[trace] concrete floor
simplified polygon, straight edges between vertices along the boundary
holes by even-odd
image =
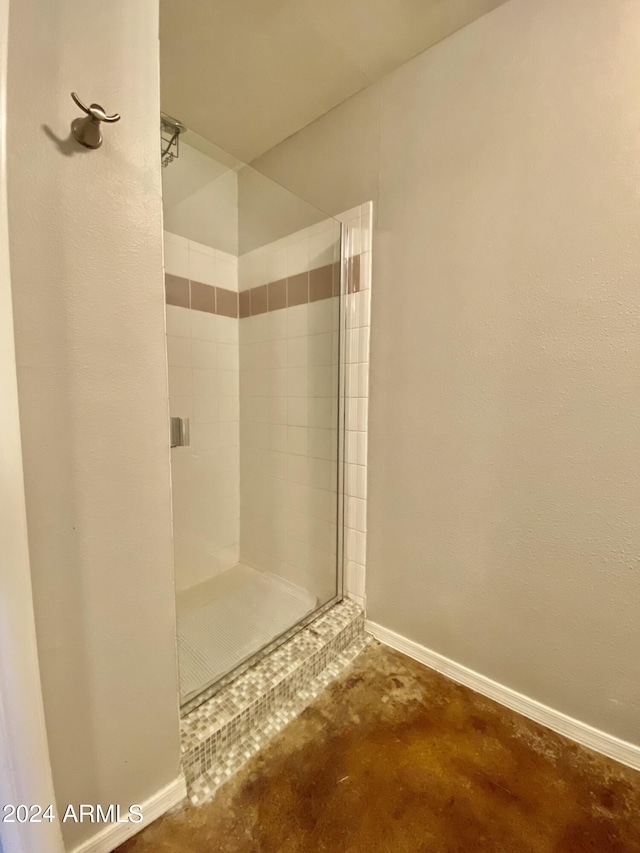
[[[211,803],[196,809],[188,805],[162,818],[119,848],[118,853],[212,853],[216,851],[251,851],[257,853],[405,853],[583,853],[640,853],[640,775],[582,748],[452,682],[392,650],[374,643],[357,659],[347,672],[217,794]]]

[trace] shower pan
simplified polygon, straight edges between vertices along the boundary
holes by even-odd
[[[181,701],[184,710],[191,710],[342,597],[341,372],[340,348],[342,256],[340,223],[184,127],[180,121],[163,119],[164,131],[177,131],[172,160],[167,157],[168,137],[163,143],[163,193],[170,413],[172,420],[172,488]]]

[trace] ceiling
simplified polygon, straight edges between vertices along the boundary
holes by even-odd
[[[247,163],[364,88],[417,54],[501,4],[505,0],[160,0],[161,80],[162,110],[180,119],[189,128]]]

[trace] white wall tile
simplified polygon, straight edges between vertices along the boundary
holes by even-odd
[[[287,320],[289,312],[288,310],[279,310],[267,313],[267,339],[274,340],[287,338],[288,334],[288,324]],[[244,320],[243,324],[248,321]]]
[[[196,451],[201,450],[212,450],[218,447],[218,423],[194,423],[191,424],[190,436],[191,448]],[[202,495],[200,499],[211,501],[211,495]]]
[[[167,334],[167,357],[169,366],[178,366],[189,367],[192,363],[192,358],[191,347],[192,343],[190,338],[171,336]]]
[[[361,244],[360,249],[361,253],[371,252],[372,248],[373,234],[373,202],[369,201],[361,205]]]
[[[280,397],[272,397],[269,401],[269,419],[271,423],[287,424],[287,405],[288,401],[286,396]]]
[[[238,345],[229,343],[217,343],[215,349],[215,355],[216,363],[219,369],[239,370],[238,351]]]
[[[221,258],[219,253],[216,257],[216,286],[232,291],[238,292],[238,268],[237,263]]]
[[[193,392],[193,372],[191,368],[182,366],[169,365],[168,369],[169,391],[169,396],[192,396]]]
[[[167,335],[187,338],[191,337],[191,327],[190,316],[191,312],[189,308],[167,305],[166,308],[166,317]]]
[[[166,273],[178,276],[185,278],[189,278],[189,263],[188,250],[186,246],[171,242],[165,241],[164,248],[164,265]]]
[[[336,370],[331,365],[327,366],[310,367],[306,370],[308,377],[308,393],[310,397],[318,397],[327,398],[330,405],[330,400],[333,396],[333,382]]]
[[[299,455],[307,456],[309,452],[308,428],[299,426],[287,426],[287,444],[286,449],[288,453]]]
[[[240,414],[239,409],[239,396],[218,396],[218,405],[219,419],[221,422],[226,421],[233,421],[237,424],[239,421]]]
[[[210,396],[193,396],[193,418],[195,423],[209,423],[216,422],[220,419],[219,404],[219,398],[212,395]]]
[[[307,456],[290,454],[287,458],[287,465],[286,476],[289,482],[304,484],[309,483],[309,460]]]
[[[296,235],[287,242],[286,250],[287,266],[287,276],[290,276],[309,271],[309,237],[308,232],[300,235]]]
[[[239,326],[239,322],[237,319],[219,315],[215,315],[216,327],[216,339],[218,343],[238,344]]]
[[[218,371],[214,368],[206,368],[198,367],[193,369],[193,394],[199,396],[214,396],[218,394]]]
[[[269,449],[281,452],[287,452],[288,448],[287,426],[283,424],[269,424]]]
[[[331,365],[335,363],[335,357],[338,353],[334,351],[334,336],[329,332],[322,334],[311,334],[308,339],[308,344],[307,348],[308,354],[308,363],[312,366],[318,366]]]
[[[286,314],[287,328],[287,338],[306,336],[309,331],[309,305],[305,304],[292,307],[280,313]],[[321,303],[312,303],[312,306],[323,304]],[[280,312],[271,312],[275,314]]]
[[[281,245],[265,253],[266,263],[266,279],[263,283],[280,280],[287,277],[288,273],[287,254],[287,249],[285,245]]]
[[[334,407],[334,401],[330,399],[319,397],[308,397],[308,420],[309,426],[317,428],[329,429],[334,428],[337,422]]]
[[[203,252],[195,251],[189,248],[189,276],[190,280],[210,285],[216,285],[216,265],[215,254],[204,254]]]
[[[220,422],[218,426],[219,428],[219,446],[224,448],[239,445],[239,434],[238,425],[234,422],[225,421],[227,422]]]
[[[350,597],[354,597],[364,605],[365,591],[365,566],[348,559],[347,558],[345,568],[345,587]]]
[[[190,322],[192,338],[196,339],[214,341],[216,340],[217,323],[217,319],[216,315],[207,312],[192,310],[190,312]]]
[[[237,396],[239,393],[239,372],[232,370],[217,370],[218,378],[218,389],[217,393],[221,396]]]
[[[303,367],[289,368],[286,371],[287,382],[286,387],[286,395],[292,397],[306,397],[309,392],[309,371]]]
[[[324,229],[318,232],[310,234],[309,241],[309,269],[314,269],[329,264],[333,263],[336,245],[339,236],[337,230],[331,221],[327,221]]]
[[[181,236],[165,230],[163,233],[164,241],[165,246],[170,243],[170,244],[180,246],[188,249],[189,241],[185,238]]]
[[[287,339],[287,367],[306,367],[308,360],[308,336],[301,336]]]
[[[287,423],[292,426],[306,427],[309,423],[308,398],[305,396],[301,397],[289,397],[287,401]]]
[[[371,255],[371,251],[361,253],[360,258],[360,277],[359,281],[360,291],[362,291],[370,289],[371,283],[371,266],[372,262]]]
[[[305,332],[311,335],[326,333],[331,333],[337,326],[334,316],[334,303],[337,303],[337,299],[331,299],[323,300],[309,304],[308,309],[308,326]]]
[[[192,342],[192,352],[193,366],[199,368],[218,368],[217,351],[217,346],[215,342],[207,340],[194,339]]]
[[[175,396],[175,395],[169,398],[169,409],[171,417],[176,417],[189,418],[193,417],[193,398],[190,396]]]
[[[329,429],[324,429],[309,427],[309,437],[308,452],[311,457],[325,459],[333,459],[336,455],[336,441],[337,435],[336,431]]]

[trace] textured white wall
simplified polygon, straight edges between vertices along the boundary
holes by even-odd
[[[178,703],[169,475],[169,455],[158,132],[158,8],[154,1],[105,3],[94,0],[25,0],[12,6],[10,19],[8,136],[11,261],[27,507],[36,622],[52,768],[58,803],[139,803],[176,778],[179,771]],[[70,121],[78,113],[69,96],[70,89],[123,115],[120,123],[106,127],[104,147],[97,151],[82,150],[68,138]],[[96,831],[97,826],[67,823],[62,826],[68,850]]]
[[[367,600],[371,619],[510,687],[614,735],[638,743],[640,692],[637,661],[640,542],[638,519],[640,469],[638,384],[640,295],[636,280],[639,265],[640,9],[634,0],[512,0],[405,65],[367,94],[381,103],[364,126],[361,95],[263,156],[255,165],[269,176],[334,213],[342,202],[342,187],[333,189],[323,139],[338,151],[341,138],[368,197],[379,198],[372,312]],[[363,166],[358,165],[353,139],[380,138],[379,174],[371,146],[363,146]]]

